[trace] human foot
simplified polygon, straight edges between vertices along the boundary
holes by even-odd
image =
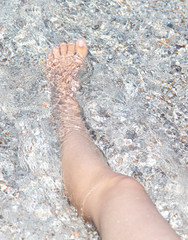
[[[82,121],[80,113],[80,109],[78,104],[74,97],[75,90],[79,89],[79,82],[77,76],[79,70],[84,64],[84,60],[86,56],[88,51],[87,46],[84,40],[81,39],[76,41],[76,44],[70,43],[69,42],[67,46],[64,42],[58,46],[54,47],[48,56],[46,74],[51,86],[51,97],[53,105],[53,112],[58,125],[58,133],[60,142],[63,142],[66,135],[75,130],[80,130],[82,125]]]
[[[84,62],[84,59],[87,55],[88,51],[87,46],[84,40],[82,39],[81,39],[76,41],[76,45],[73,44],[75,43],[68,43],[68,47],[65,43],[60,44],[60,45],[53,48],[50,52],[48,56],[47,65],[47,69],[46,74],[49,81],[52,87],[56,87],[55,88],[60,94],[67,95],[72,95],[73,91],[79,87],[77,76],[79,69],[83,66]]]

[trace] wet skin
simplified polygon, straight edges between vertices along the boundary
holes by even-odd
[[[61,144],[61,153],[63,177],[66,192],[70,201],[76,208],[79,214],[81,214],[85,220],[92,222],[97,228],[102,239],[113,240],[175,240],[180,239],[165,220],[160,215],[142,186],[135,180],[124,175],[113,172],[108,166],[106,159],[90,138],[86,128],[81,118],[79,105],[75,99],[75,93],[79,88],[79,82],[77,75],[80,68],[84,66],[84,60],[87,55],[88,51],[85,41],[81,39],[74,44],[72,42],[67,45],[63,43],[53,49],[48,56],[46,74],[51,86],[52,92],[52,101],[54,104],[54,111],[57,119],[58,133]]]

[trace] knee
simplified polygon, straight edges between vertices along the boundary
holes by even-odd
[[[97,185],[97,187],[93,193],[87,198],[87,203],[86,201],[85,208],[89,211],[86,211],[88,214],[85,215],[85,219],[88,220],[87,216],[91,216],[92,223],[93,221],[96,227],[99,228],[101,216],[105,215],[105,211],[109,212],[112,206],[116,208],[119,203],[120,202],[125,204],[128,198],[128,203],[129,201],[130,203],[129,198],[133,200],[133,196],[135,196],[139,195],[145,191],[143,187],[139,182],[132,178],[118,173],[111,172],[110,174],[105,177],[102,181],[99,181],[100,184]]]
[[[92,213],[94,209],[95,214],[97,212],[96,209],[100,209],[106,202],[112,201],[118,197],[125,194],[125,195],[131,193],[131,192],[135,193],[140,191],[144,191],[144,189],[142,185],[134,179],[130,177],[117,173],[110,171],[106,176],[106,177],[99,181],[97,185],[96,186],[95,184],[96,188],[94,186],[93,190],[85,202],[85,206],[86,210],[88,206]],[[93,214],[92,214],[90,215],[95,215]],[[87,218],[88,217],[84,218],[87,219]]]
[[[115,177],[114,175],[111,179],[110,178],[107,184],[106,189],[109,192],[113,192],[113,191],[117,192],[117,191],[119,192],[121,188],[124,191],[132,189],[133,191],[144,190],[144,188],[138,181],[131,177],[123,175],[124,174],[115,173]]]

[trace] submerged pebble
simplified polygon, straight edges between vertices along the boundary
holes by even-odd
[[[187,110],[187,66],[186,59],[187,43],[186,12],[187,8],[186,1],[125,1],[121,0],[113,1],[108,0],[74,1],[36,0],[32,1],[0,1],[1,12],[0,17],[0,198],[1,204],[0,215],[1,239],[56,239],[100,239],[93,226],[84,223],[77,214],[74,208],[69,205],[64,194],[59,156],[59,149],[53,116],[51,115],[50,90],[44,74],[46,55],[50,48],[63,42],[74,41],[79,38],[85,38],[90,50],[89,56],[93,65],[82,79],[82,88],[78,96],[90,132],[96,143],[104,152],[111,167],[116,171],[132,176],[143,184],[161,213],[181,236],[183,240],[187,240],[188,224],[187,159],[187,124],[186,120]]]

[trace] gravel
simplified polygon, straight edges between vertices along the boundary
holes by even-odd
[[[62,181],[59,152],[59,144],[57,138],[55,122],[51,114],[50,89],[44,73],[46,56],[47,52],[55,45],[81,38],[85,39],[89,47],[88,66],[88,72],[82,78],[82,88],[78,96],[90,133],[96,143],[106,155],[109,163],[113,170],[133,177],[143,184],[158,209],[163,216],[184,240],[188,240],[188,183],[187,101],[187,48],[187,4],[185,0],[163,1],[129,1],[69,0],[13,0],[7,1],[1,0],[0,5],[0,160],[0,239],[5,240],[13,239],[42,240],[99,239],[96,229],[83,221],[74,208],[69,204],[65,195]]]

